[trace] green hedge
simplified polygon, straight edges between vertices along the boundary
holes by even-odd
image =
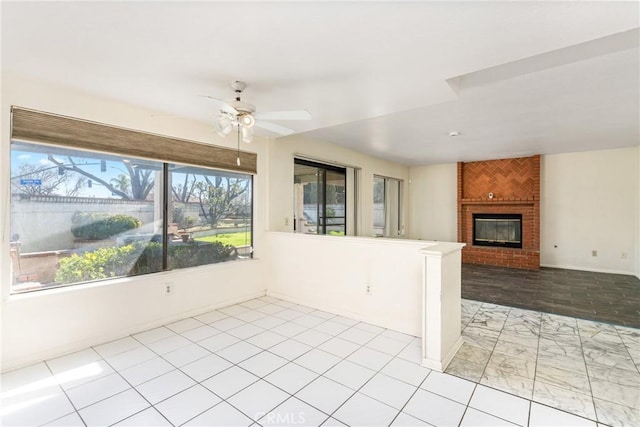
[[[76,212],[72,218],[72,223],[71,232],[77,239],[96,240],[103,240],[123,233],[141,226],[141,221],[134,217],[122,214],[112,215],[101,213],[96,213]]]
[[[69,257],[60,259],[59,266],[55,278],[55,283],[64,284],[83,282],[117,277],[138,275],[162,271],[162,244],[153,242],[149,243],[136,242],[122,246],[102,248],[82,254],[74,254]],[[226,261],[237,258],[237,251],[235,247],[217,242],[209,244],[168,245],[168,269],[184,268]]]

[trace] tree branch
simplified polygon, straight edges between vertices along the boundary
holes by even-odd
[[[78,167],[71,157],[67,157],[72,166],[65,165],[65,164],[55,159],[52,155],[48,155],[48,160],[55,164],[59,167],[61,167],[67,170],[73,171],[99,183],[104,186],[113,193],[118,195],[127,200],[131,199],[127,194],[117,189],[112,185],[106,181]]]

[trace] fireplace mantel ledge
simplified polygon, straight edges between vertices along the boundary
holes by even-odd
[[[459,199],[458,203],[465,204],[521,204],[519,205],[525,204],[532,205],[539,201],[532,198],[517,199],[515,198],[495,198],[491,199],[479,198],[475,198],[471,199]]]

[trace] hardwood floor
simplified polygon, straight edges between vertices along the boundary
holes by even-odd
[[[468,264],[462,264],[462,297],[468,299],[574,317],[633,327],[640,328],[640,280],[634,276],[549,268],[544,268],[534,271]]]

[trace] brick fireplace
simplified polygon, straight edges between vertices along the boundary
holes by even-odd
[[[540,175],[540,155],[529,157],[473,162],[458,162],[458,241],[468,244],[462,250],[462,261],[466,263],[492,265],[525,269],[539,269],[540,261],[539,249]],[[474,215],[478,218],[521,216],[521,248],[495,242],[490,246],[474,245]]]

